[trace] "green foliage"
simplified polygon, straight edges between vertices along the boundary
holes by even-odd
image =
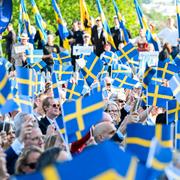
[[[122,15],[125,17],[126,23],[127,28],[130,30],[134,37],[137,34],[139,26],[137,25],[138,23],[136,20],[136,14],[134,6],[132,0],[116,0],[116,2]],[[79,0],[57,0],[59,6],[63,17],[67,22],[68,26],[68,28],[71,28],[72,23],[74,19],[80,19],[80,13]],[[53,9],[51,4],[51,0],[35,0],[36,3],[41,14],[43,18],[47,23],[47,28],[53,32],[56,32],[57,25],[56,23],[54,14]],[[101,0],[102,7],[109,24],[110,27],[113,26],[113,17],[115,13],[113,5],[112,0]],[[12,22],[14,25],[16,32],[17,30],[18,25],[19,9],[19,0],[12,0],[13,2],[13,15]],[[90,16],[91,16],[95,18],[99,15],[98,14],[95,0],[86,0],[87,7],[89,11]],[[33,25],[35,25],[35,22],[34,17],[32,11],[32,7],[30,4],[30,0],[25,0],[28,13],[30,17],[31,23]]]

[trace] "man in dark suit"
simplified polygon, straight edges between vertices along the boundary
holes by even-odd
[[[39,126],[43,134],[46,134],[47,129],[49,125],[54,125],[55,127],[55,119],[59,116],[61,112],[60,109],[60,105],[55,99],[51,97],[46,97],[48,98],[45,98],[42,104],[42,107],[45,113],[45,117],[40,120],[39,122]]]
[[[119,26],[119,21],[117,17],[118,16],[114,16],[114,24],[115,26],[110,29],[111,31],[112,36],[116,47],[118,50],[118,47],[120,43],[124,43],[125,40],[123,35],[123,31]],[[126,29],[129,37],[130,39],[131,37],[129,30]]]
[[[94,45],[95,49],[95,54],[98,56],[102,55],[101,54],[104,50],[104,46],[106,43],[105,35],[104,35],[102,22],[100,17],[96,18],[96,24],[92,29],[92,36],[91,40],[93,45]]]
[[[13,28],[12,24],[10,23],[7,28],[8,34],[4,36],[1,36],[3,37],[1,38],[6,40],[6,52],[8,56],[8,61],[11,62],[11,55],[12,47],[16,40],[16,35]]]

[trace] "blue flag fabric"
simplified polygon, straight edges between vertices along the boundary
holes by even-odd
[[[115,0],[113,0],[113,3],[116,14],[119,21],[119,25],[120,27],[123,31],[123,35],[126,43],[129,43],[129,36],[126,29],[124,24],[123,21],[122,16],[119,11],[116,3]]]
[[[124,64],[130,63],[128,62],[131,61],[132,58],[138,55],[138,51],[136,47],[134,47],[132,43],[129,43],[120,50],[116,51],[116,53],[118,57],[118,61],[120,61]]]
[[[156,177],[162,175],[164,171],[167,166],[169,165],[172,160],[173,155],[172,154],[172,149],[170,148],[165,147],[160,144],[156,138],[154,138],[151,143],[151,145],[148,156],[147,163],[146,162],[147,167],[152,169],[154,175],[155,173],[156,175]],[[153,176],[152,174],[151,177]]]
[[[63,42],[63,46],[66,50],[70,50],[70,46],[68,38],[69,34],[69,32],[66,26],[66,24],[63,18],[60,10],[57,4],[56,0],[52,0],[52,5],[54,10],[55,16],[55,18],[58,24],[58,30],[60,38]]]
[[[180,37],[180,1],[178,0],[176,0],[176,6],[177,20],[178,34],[179,39]]]
[[[3,57],[1,58],[0,59],[0,65],[4,65],[7,70],[9,70],[10,67],[12,67],[12,63],[11,63],[6,59]]]
[[[129,124],[127,127],[126,147],[126,150],[129,151],[139,158],[140,161],[144,163],[146,162],[151,144],[151,140],[155,137],[157,138],[164,147],[172,148],[171,128],[169,125],[161,125],[159,124],[155,126],[152,126],[144,125],[136,123],[137,124]]]
[[[80,98],[75,101],[67,102],[66,101],[63,105],[63,118],[66,125],[67,134],[72,134],[76,132],[77,131],[82,131],[86,129],[88,131],[90,127],[98,122],[102,119],[102,115],[104,103],[103,102],[102,95],[101,93],[97,93],[90,96],[84,98]]]
[[[143,81],[142,85],[145,90],[150,83],[151,85],[152,79],[152,78],[156,72],[155,68],[154,70],[153,67],[148,67],[146,64],[146,68],[145,71],[143,75]]]
[[[35,72],[31,69],[21,67],[17,67],[16,70],[16,79],[18,87],[18,94],[21,95],[32,97],[33,97],[35,90]]]
[[[58,81],[57,74],[53,72],[52,75],[52,84],[53,94],[55,99],[58,98],[58,99],[62,97],[60,95]]]
[[[35,63],[30,66],[37,72],[44,68],[47,64],[43,61],[42,61]]]
[[[44,76],[40,73],[36,73],[35,80],[35,91],[38,95],[41,91],[42,93],[45,89],[45,80]]]
[[[116,47],[114,43],[114,41],[112,37],[111,32],[106,19],[102,8],[101,5],[100,1],[98,0],[96,0],[96,2],[99,14],[101,18],[103,26],[103,28],[106,40],[107,40],[107,42],[111,44],[111,47],[112,51],[115,51]]]
[[[130,67],[122,64],[112,64],[111,69],[111,73],[112,79],[115,79],[118,74],[122,74],[128,76],[128,77],[132,77],[132,71]]]
[[[169,83],[169,87],[170,87],[172,91],[174,96],[175,96],[177,101],[180,103],[180,78],[178,74],[176,74],[170,79]]]
[[[174,74],[178,72],[178,67],[176,65],[169,63],[160,62],[158,63],[157,72],[157,77],[160,78],[170,80]]]
[[[91,86],[91,85],[94,81],[95,80],[99,77],[97,77],[98,73],[100,73],[102,71],[103,65],[102,61],[100,60],[98,56],[97,56],[93,53],[92,52],[89,56],[85,56],[86,61],[87,59],[86,65],[81,69],[82,75],[83,73],[84,78],[89,86]]]
[[[22,19],[25,26],[26,30],[27,33],[29,38],[29,42],[33,44],[34,43],[33,36],[31,28],[30,19],[27,12],[26,5],[24,0],[20,0],[22,11]]]
[[[14,99],[17,104],[18,104],[19,108],[20,111],[28,114],[32,114],[33,112],[33,106],[32,99],[30,97],[22,95],[17,95]]]
[[[168,112],[168,119],[167,117],[168,122],[167,123],[169,124],[175,121],[176,121],[180,120],[180,103],[177,102],[177,100],[172,100],[168,101],[168,109],[167,114]]]
[[[78,82],[77,84],[69,82],[68,82],[66,90],[66,99],[77,99],[81,96],[82,90],[83,92],[84,81],[78,81]]]
[[[26,57],[27,59],[26,60],[29,65],[31,65],[39,62],[42,61],[43,54],[43,50],[37,49],[32,51],[26,50]]]
[[[5,104],[8,98],[8,97],[11,93],[11,82],[9,80],[8,75],[6,69],[4,65],[0,65],[0,107]]]
[[[100,81],[104,79],[104,78],[108,76],[108,70],[109,66],[107,65],[103,65],[102,71],[98,74],[98,78]]]
[[[156,106],[165,108],[167,107],[166,102],[173,99],[173,95],[171,89],[167,87],[155,85],[149,85],[147,89],[147,93],[148,99],[147,101],[148,105]]]
[[[120,88],[133,89],[134,87],[138,82],[139,81],[135,80],[134,79],[129,77],[122,74],[118,74],[114,80],[112,84],[114,87]]]
[[[65,125],[63,120],[62,115],[60,115],[56,118],[55,122],[55,126],[56,124],[57,130],[60,132],[58,133],[62,133],[61,134],[65,140],[66,128],[65,130]]]
[[[176,150],[180,150],[180,121],[179,119],[176,123],[176,127],[175,138],[175,148]]]
[[[0,15],[1,13],[0,22],[0,34],[2,34],[6,29],[11,19],[12,13],[12,7],[13,9],[12,4],[12,0],[7,0],[5,1],[1,1],[0,8]]]
[[[117,60],[117,58],[116,54],[111,51],[106,51],[100,55],[102,56],[100,57],[104,64],[112,64],[112,62]]]
[[[60,76],[60,80],[62,81],[66,81],[70,80],[73,74],[73,67],[70,65],[66,65],[54,64],[53,68],[55,73],[56,73]]]
[[[46,25],[45,21],[43,20],[41,15],[36,4],[34,0],[30,0],[31,4],[33,8],[33,10],[32,10],[35,16],[35,20],[40,36],[41,40],[44,46],[47,42],[47,38]]]
[[[0,108],[0,113],[4,115],[10,112],[12,112],[19,109],[19,107],[17,103],[12,99],[8,99],[4,105]]]
[[[73,179],[80,179],[87,180],[91,179],[98,180],[106,180],[104,179],[113,180],[127,179],[142,180],[146,179],[149,175],[150,171],[143,165],[137,162],[137,160],[130,154],[121,150],[117,145],[110,142],[106,142],[96,146],[94,146],[85,151],[71,161],[67,163],[62,163],[49,166],[41,171],[40,172],[36,172],[32,174],[19,176],[16,177],[17,180],[22,180],[24,179],[29,180],[33,178],[40,180],[55,179],[68,180],[72,180],[72,174],[70,173],[73,169],[76,173],[73,174]]]
[[[60,54],[52,53],[54,63],[61,64],[62,66],[63,63],[70,62],[72,61],[71,57],[68,51],[61,51],[63,52],[58,53]]]

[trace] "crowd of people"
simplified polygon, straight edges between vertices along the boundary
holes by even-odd
[[[62,114],[62,105],[66,100],[65,94],[66,92],[66,82],[61,88],[61,99],[55,99],[53,96],[52,83],[47,78],[45,84],[45,89],[36,96],[33,101],[34,105],[32,114],[28,114],[24,112],[14,111],[0,116],[0,179],[4,180],[14,175],[22,175],[41,170],[45,167],[56,162],[62,163],[66,161],[71,161],[73,158],[87,149],[91,146],[96,145],[108,140],[112,141],[118,144],[120,149],[124,149],[126,145],[126,128],[129,123],[139,123],[148,125],[165,124],[166,120],[165,109],[155,106],[140,106],[141,92],[142,89],[140,85],[135,86],[132,90],[122,88],[116,89],[112,86],[111,69],[105,78],[105,88],[107,95],[104,99],[104,108],[103,117],[98,123],[93,125],[85,136],[79,140],[71,143],[67,143],[59,132],[55,123],[55,119]],[[6,55],[8,60],[12,65],[9,69],[9,77],[15,76],[16,72],[16,67],[20,66],[28,68],[26,59],[26,50],[43,49],[43,55],[42,60],[47,64],[42,71],[52,73],[54,63],[52,53],[59,53],[65,50],[62,46],[62,42],[60,38],[59,45],[54,43],[55,37],[58,33],[47,32],[48,35],[47,44],[43,45],[38,37],[38,30],[35,36],[34,45],[28,42],[28,36],[26,32],[23,32],[18,43],[17,38],[12,24],[8,24],[7,35],[2,36],[6,43]],[[72,50],[75,45],[84,46],[93,46],[94,53],[102,59],[104,52],[111,51],[111,46],[107,41],[103,28],[102,19],[97,17],[93,26],[91,34],[83,30],[81,22],[76,20],[73,22],[72,29],[68,38]],[[174,19],[170,17],[168,20],[167,26],[156,35],[159,43],[159,61],[165,62],[168,58],[173,61],[179,51],[178,31],[175,25]],[[130,41],[137,47],[139,52],[149,52],[154,51],[152,43],[147,43],[145,29],[140,29],[138,37],[133,38],[129,30],[127,29]],[[125,42],[122,30],[119,26],[118,18],[114,15],[114,25],[111,29],[112,36],[117,49],[123,49]],[[76,60],[80,57],[73,55],[73,49],[71,53],[72,63],[74,67],[74,71],[78,72]],[[18,45],[25,49],[21,52],[17,52],[16,48]],[[112,61],[117,62],[117,57],[115,53]],[[76,83],[77,79],[74,76],[70,81]],[[83,95],[88,97],[88,92]],[[153,24],[151,27],[154,28]]]

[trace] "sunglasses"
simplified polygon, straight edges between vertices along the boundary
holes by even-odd
[[[55,107],[59,108],[60,106],[60,104],[53,104],[51,105],[53,108],[57,108]]]
[[[30,163],[24,164],[27,166],[32,169],[35,169],[36,168],[36,164],[38,163],[35,162]]]

